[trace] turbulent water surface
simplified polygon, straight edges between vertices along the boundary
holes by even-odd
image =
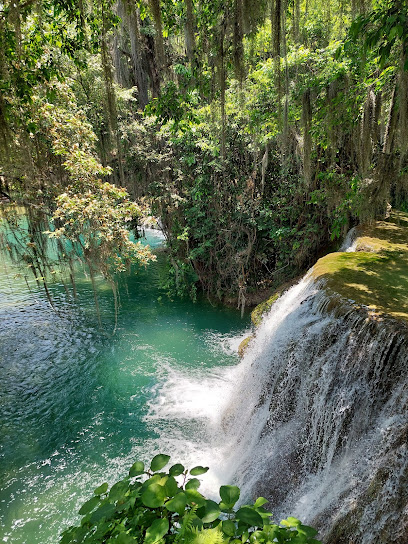
[[[408,542],[408,326],[393,320],[368,318],[365,311],[328,296],[308,275],[279,299],[261,324],[242,361],[238,365],[236,350],[246,325],[235,312],[215,309],[203,302],[196,304],[167,301],[157,287],[161,268],[157,265],[129,280],[129,295],[122,294],[122,306],[117,333],[113,336],[112,296],[99,284],[104,330],[97,328],[89,284],[85,279],[79,289],[86,302],[81,310],[68,304],[62,288],[53,288],[59,316],[51,310],[42,292],[31,284],[31,293],[22,277],[14,279],[11,271],[1,279],[2,334],[1,339],[1,499],[3,542],[51,544],[96,484],[119,477],[136,458],[145,460],[159,450],[171,454],[174,461],[207,465],[212,469],[203,479],[204,493],[215,497],[220,483],[238,483],[246,500],[264,494],[278,520],[291,514],[318,528],[324,544],[402,544]]]
[[[215,466],[207,482],[207,489],[218,485],[217,463],[210,446],[213,426],[217,427],[218,406],[231,384],[227,371],[238,362],[236,347],[248,323],[236,311],[216,308],[204,301],[194,303],[169,300],[159,287],[163,258],[159,256],[158,262],[128,279],[128,289],[121,289],[121,306],[117,330],[114,336],[113,298],[109,289],[101,280],[98,285],[103,327],[98,328],[90,283],[83,275],[78,277],[79,306],[70,302],[62,286],[56,283],[50,287],[57,313],[50,307],[43,291],[29,275],[20,274],[3,255],[0,283],[0,404],[0,541],[16,544],[55,544],[62,529],[77,519],[75,513],[97,484],[106,480],[111,483],[122,476],[137,458],[145,460],[159,451],[171,454],[174,461]],[[148,235],[151,246],[160,245],[163,239],[151,230]]]

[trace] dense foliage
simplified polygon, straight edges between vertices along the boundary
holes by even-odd
[[[321,544],[314,538],[318,532],[292,517],[282,521],[279,525],[271,521],[272,514],[263,507],[268,501],[260,496],[253,504],[240,506],[238,510],[233,510],[241,495],[237,486],[225,485],[220,487],[220,502],[206,499],[198,490],[201,481],[196,478],[209,470],[205,467],[198,466],[188,471],[180,464],[172,465],[168,471],[162,471],[171,458],[167,455],[158,454],[152,460],[148,469],[141,461],[135,462],[129,470],[129,475],[109,488],[106,482],[94,490],[94,496],[84,503],[79,511],[82,518],[80,525],[68,528],[61,536],[60,544],[101,543],[130,544],[140,542],[147,544],[179,543],[192,544],[271,544],[275,543],[310,544]]]
[[[57,230],[61,235],[68,217],[60,205],[81,211],[86,193],[99,199],[92,221],[71,221],[69,238],[79,240],[91,230],[101,230],[96,239],[107,241],[101,224],[112,234],[102,260],[93,252],[94,268],[106,275],[108,271],[95,264],[119,259],[130,260],[123,229],[112,216],[115,197],[105,220],[100,221],[106,201],[108,179],[125,188],[135,200],[144,197],[160,220],[168,241],[171,270],[169,290],[194,296],[198,285],[211,297],[234,298],[243,309],[252,291],[267,288],[299,273],[344,234],[350,224],[385,216],[388,205],[407,206],[408,90],[407,32],[408,8],[402,0],[355,0],[351,2],[328,0],[231,0],[211,2],[186,0],[93,1],[36,0],[31,2],[5,2],[0,13],[0,73],[2,93],[0,100],[1,189],[3,196],[36,210],[30,213],[31,232],[43,232],[38,210],[55,217]],[[130,223],[134,227],[137,223],[135,205]],[[33,236],[25,244],[39,244]],[[140,261],[148,260],[147,254],[140,254]]]

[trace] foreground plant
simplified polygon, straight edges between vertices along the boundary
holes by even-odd
[[[162,470],[171,459],[168,455],[159,454],[153,458],[147,470],[141,461],[135,462],[129,470],[129,476],[117,482],[109,489],[106,482],[95,489],[94,496],[82,505],[79,514],[83,516],[79,526],[72,526],[61,534],[60,544],[112,544],[153,543],[218,544],[272,543],[321,544],[315,537],[317,530],[302,524],[297,518],[290,517],[279,524],[273,523],[272,514],[263,507],[268,501],[262,497],[258,498],[253,505],[242,505],[238,510],[233,510],[241,495],[237,486],[225,485],[220,487],[220,503],[206,499],[198,490],[201,482],[196,477],[208,472],[208,467],[197,466],[189,471],[181,464],[172,465],[166,473]]]

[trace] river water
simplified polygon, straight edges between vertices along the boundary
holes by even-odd
[[[19,544],[55,544],[61,531],[79,518],[75,514],[97,485],[105,481],[112,483],[125,474],[129,466],[137,459],[146,461],[158,452],[170,454],[175,462],[213,466],[203,485],[210,494],[219,484],[227,483],[225,469],[220,476],[220,456],[226,456],[216,445],[223,403],[233,386],[233,368],[238,364],[237,347],[249,324],[248,318],[242,319],[236,310],[214,307],[204,300],[197,302],[170,300],[159,286],[165,272],[163,255],[159,254],[157,262],[129,277],[121,292],[121,305],[116,333],[112,335],[114,328],[113,296],[109,288],[102,280],[97,283],[103,323],[102,329],[97,324],[90,281],[80,274],[77,286],[81,304],[74,304],[57,280],[50,287],[57,313],[50,307],[44,292],[29,275],[20,274],[3,255],[1,260],[0,295],[0,542]],[[162,239],[157,231],[147,231],[147,240],[152,247],[162,245]]]

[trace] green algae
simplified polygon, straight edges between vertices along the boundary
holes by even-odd
[[[250,342],[256,337],[252,334],[247,337],[243,339],[239,345],[238,350],[238,354],[240,358],[242,358],[247,350],[250,343]]]
[[[367,307],[372,314],[387,314],[400,319],[408,320],[408,214],[399,212],[393,214],[388,221],[379,221],[372,225],[360,228],[356,246],[356,252],[345,253],[341,252],[332,253],[320,259],[313,268],[313,274],[315,278],[324,280],[326,288],[359,305]]]
[[[281,295],[281,291],[277,291],[269,298],[255,307],[251,314],[251,320],[254,326],[258,327],[262,321],[264,314],[268,312],[271,308],[273,304]]]

